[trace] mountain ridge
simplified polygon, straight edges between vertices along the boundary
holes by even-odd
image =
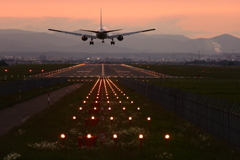
[[[140,53],[144,52],[149,53],[184,53],[197,53],[200,51],[204,54],[213,54],[230,53],[233,49],[237,52],[240,52],[240,38],[233,36],[229,34],[224,34],[220,35],[210,38],[202,38],[192,39],[187,37],[183,35],[172,35],[168,34],[158,35],[153,35],[139,34],[131,36],[124,36],[124,40],[122,41],[115,40],[117,45],[110,45],[110,40],[105,40],[105,43],[101,44],[101,41],[95,39],[95,46],[89,45],[89,41],[85,42],[81,40],[81,37],[58,33],[35,32],[29,31],[20,30],[12,29],[5,29],[7,30],[0,29],[0,51],[39,51],[43,52],[52,51],[80,52],[82,51],[92,53],[106,52],[107,53]]]

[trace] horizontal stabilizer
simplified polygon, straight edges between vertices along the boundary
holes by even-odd
[[[88,30],[80,29],[78,30],[89,32],[95,33],[99,33],[99,31]]]
[[[116,29],[118,30],[114,30],[104,31],[104,33],[106,33],[113,32],[123,30],[121,29]]]

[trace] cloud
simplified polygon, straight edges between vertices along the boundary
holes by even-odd
[[[0,20],[1,25],[0,29],[19,29],[31,31],[40,32],[46,32],[47,30],[47,28],[54,28],[59,29],[72,31],[73,30],[77,30],[81,28],[86,28],[95,29],[96,27],[96,25],[95,20],[87,19],[78,19],[62,17],[53,17],[33,18],[23,18],[5,17],[1,17]]]
[[[188,37],[197,38],[196,35],[204,34],[208,34],[209,32],[201,30],[197,31],[192,31],[183,29],[181,25],[178,23],[180,22],[185,19],[186,19],[186,16],[182,15],[178,15],[174,16],[166,17],[158,19],[157,19],[153,21],[148,25],[152,25],[157,27],[159,35],[160,34],[166,34],[179,35],[183,35]]]
[[[123,32],[127,32],[141,30],[145,29],[156,28],[156,31],[152,32],[148,32],[144,34],[164,34],[179,35],[183,35],[192,38],[212,37],[221,34],[221,32],[218,34],[205,30],[193,30],[187,29],[182,25],[182,21],[186,21],[187,17],[183,15],[176,15],[174,16],[169,16],[159,18],[137,19],[118,19],[117,24],[115,19],[110,20],[108,19],[103,19],[103,25],[110,29],[123,29],[122,33]],[[31,31],[38,32],[48,32],[46,28],[52,28],[62,30],[71,31],[75,31],[79,29],[85,29],[96,30],[99,26],[99,19],[82,19],[78,18],[56,17],[29,18],[7,17],[0,17],[0,25],[1,23],[0,29],[18,29]],[[240,31],[229,32],[229,33],[240,37]]]
[[[235,36],[240,37],[240,31],[231,31],[233,32],[228,32],[231,34]]]

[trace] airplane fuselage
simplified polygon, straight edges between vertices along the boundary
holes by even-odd
[[[97,34],[96,32],[96,37],[99,39],[107,39],[108,35],[108,34],[103,32],[107,31],[107,28],[106,27],[102,27],[97,30],[98,32]]]

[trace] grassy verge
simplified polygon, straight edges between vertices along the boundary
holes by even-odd
[[[0,109],[8,107],[10,107],[15,104],[32,98],[43,94],[48,93],[48,91],[53,91],[68,85],[72,83],[69,82],[64,82],[66,83],[52,85],[44,87],[31,90],[22,92],[20,94],[20,100],[19,97],[19,93],[12,94],[3,96],[0,97]]]
[[[238,66],[206,66],[184,65],[133,65],[133,66],[149,70],[154,71],[165,74],[173,76],[195,77],[201,76],[202,77],[217,78],[219,78],[224,79],[222,78],[231,79],[240,79],[240,73],[239,75],[240,67]]]
[[[142,81],[149,83],[166,87],[173,88],[185,91],[191,92],[218,98],[224,99],[230,101],[236,102],[240,102],[240,98],[239,100],[240,94],[240,89],[239,91],[240,86],[240,82],[220,82],[222,81],[216,82],[206,81],[201,80],[199,83],[198,80],[180,79],[167,79],[169,80],[164,79],[160,82],[153,79],[146,79],[144,80],[139,80]]]
[[[74,91],[54,104],[49,108],[33,116],[23,124],[13,129],[8,133],[0,137],[0,159],[12,152],[20,154],[19,159],[30,160],[47,159],[69,159],[73,160],[82,159],[82,160],[97,159],[101,160],[112,159],[120,160],[125,159],[164,159],[199,160],[208,159],[212,160],[217,159],[222,160],[239,159],[240,157],[234,150],[223,142],[216,139],[199,128],[140,95],[136,93],[132,90],[121,85],[117,84],[126,94],[126,96],[121,95],[119,91],[117,93],[122,101],[122,106],[118,104],[109,88],[109,95],[112,108],[111,114],[107,111],[95,116],[98,117],[101,115],[105,116],[105,120],[93,127],[88,127],[84,125],[84,118],[90,117],[87,111],[90,107],[90,102],[83,106],[82,102],[94,83],[90,81],[80,88]],[[77,137],[90,133],[97,136],[99,132],[105,132],[107,136],[102,145],[99,141],[96,147],[90,148],[81,148],[77,147]],[[118,133],[119,137],[116,150],[113,149],[112,133]],[[138,133],[144,134],[143,145],[141,150],[139,147]],[[66,133],[65,147],[61,147],[60,138],[61,133]],[[164,134],[170,134],[169,147],[165,146]],[[112,128],[110,126],[109,116],[115,117]],[[128,115],[133,117],[132,125],[129,126]],[[84,113],[78,112],[78,106],[84,107]],[[152,119],[150,125],[145,121],[149,115]],[[77,120],[75,126],[72,120],[73,115],[77,116]],[[127,109],[125,114],[123,114],[122,107],[124,105]],[[136,107],[141,107],[141,114],[136,111]],[[129,105],[130,100],[135,102]],[[131,99],[126,100],[127,95]],[[106,104],[102,104],[106,109]],[[92,94],[89,98],[93,98]]]
[[[17,64],[19,65],[7,66],[1,66],[0,69],[0,75],[1,81],[11,81],[20,80],[24,80],[25,77],[30,75],[34,75],[40,73],[51,71],[55,70],[69,67],[75,65],[73,64]],[[7,72],[4,70],[7,69]],[[30,71],[31,69],[31,73]]]

